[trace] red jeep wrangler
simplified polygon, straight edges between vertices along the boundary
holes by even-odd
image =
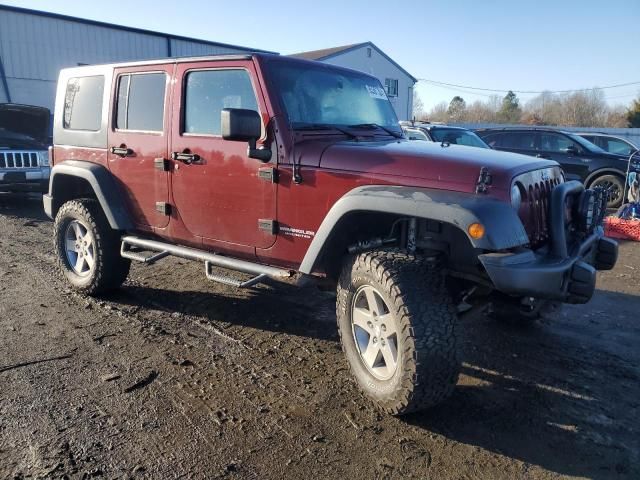
[[[60,73],[55,110],[53,165],[45,209],[54,222],[55,247],[61,270],[75,288],[92,296],[120,286],[127,276],[131,260],[150,264],[170,255],[203,262],[208,279],[245,288],[269,278],[281,279],[296,275],[302,280],[317,278],[337,284],[337,322],[345,355],[360,387],[386,412],[400,414],[431,406],[445,399],[455,387],[459,368],[456,331],[456,304],[489,300],[514,307],[512,312],[534,314],[547,302],[587,303],[594,291],[596,271],[614,267],[618,244],[602,236],[605,193],[585,189],[579,182],[567,182],[557,163],[524,156],[442,143],[406,141],[382,85],[374,77],[343,68],[279,56],[258,54],[153,61],[66,69]],[[252,275],[243,282],[220,272],[237,271]]]

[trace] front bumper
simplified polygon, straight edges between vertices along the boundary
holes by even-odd
[[[19,169],[0,169],[0,191],[24,192],[29,191],[44,192],[48,191],[48,187],[50,172],[50,167],[37,167],[39,168]]]
[[[479,255],[479,259],[483,265],[496,290],[512,296],[523,296],[554,300],[569,303],[585,303],[589,301],[595,290],[597,270],[608,270],[613,268],[617,260],[618,252],[617,242],[605,237],[603,229],[599,224],[591,232],[572,244],[567,242],[565,219],[565,202],[568,195],[575,195],[583,191],[584,187],[576,182],[568,182],[557,187],[553,193],[550,212],[551,242],[547,248],[536,251],[525,249],[504,253],[490,253]]]

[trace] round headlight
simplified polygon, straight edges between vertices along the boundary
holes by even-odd
[[[522,202],[522,197],[520,189],[518,185],[514,184],[511,189],[511,203],[514,209],[517,211],[519,210]]]

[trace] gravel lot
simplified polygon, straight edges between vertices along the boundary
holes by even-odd
[[[153,267],[136,265],[121,292],[102,299],[88,299],[71,292],[56,270],[52,253],[51,224],[45,217],[38,197],[4,195],[0,197],[0,478],[148,477],[153,478],[457,478],[640,478],[640,326],[640,246],[623,244],[618,268],[600,276],[597,295],[589,305],[567,307],[552,317],[527,328],[501,325],[475,313],[459,320],[464,325],[463,372],[454,396],[446,404],[426,412],[396,419],[378,413],[359,392],[350,378],[337,341],[333,295],[276,284],[243,291],[207,282],[201,265],[170,258]]]

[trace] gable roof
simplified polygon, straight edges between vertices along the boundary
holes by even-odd
[[[323,61],[343,54],[363,47],[369,47],[374,49],[391,63],[417,83],[417,79],[374,44],[369,41],[365,42],[329,48],[297,53],[288,55],[292,57],[318,61]]]

